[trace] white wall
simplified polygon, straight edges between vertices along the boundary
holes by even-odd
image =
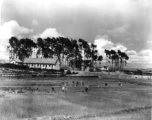
[[[35,68],[48,69],[59,69],[57,70],[61,69],[59,67],[59,63],[55,64],[57,65],[47,64],[38,64],[40,65],[36,64],[33,64],[33,67],[32,64],[27,63],[29,64],[27,66],[31,68]]]

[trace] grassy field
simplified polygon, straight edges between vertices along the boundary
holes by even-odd
[[[39,80],[30,79],[28,80],[21,80],[11,81],[11,79],[6,80],[1,80],[0,85],[2,87],[7,86],[19,87],[31,86],[39,88],[40,92],[32,92],[34,93],[29,92],[17,94],[5,92],[5,96],[0,96],[0,120],[36,120],[36,116],[38,120],[65,120],[63,119],[72,120],[78,120],[76,119],[83,120],[151,120],[152,89],[149,80],[146,85],[144,80],[137,81],[137,80],[110,79],[94,78],[48,78],[44,80],[39,79]],[[77,86],[79,87],[70,87],[72,86],[67,87],[67,92],[63,93],[61,90],[61,86],[59,86],[63,81],[67,81],[70,83],[73,81],[77,82],[78,81],[83,81],[87,85],[91,85],[88,92],[84,92],[85,87]],[[55,85],[56,92],[51,92],[51,85]],[[105,87],[105,83],[109,83],[107,87]],[[117,85],[121,82],[122,86]]]

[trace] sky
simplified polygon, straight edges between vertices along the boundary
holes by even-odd
[[[6,48],[8,44],[9,38],[13,36],[20,38],[30,38],[35,41],[39,37],[43,38],[50,37],[59,37],[59,36],[71,38],[78,40],[80,38],[92,43],[96,44],[98,49],[99,53],[105,57],[104,49],[109,49],[120,50],[127,53],[129,57],[128,66],[129,67],[152,68],[152,4],[152,0],[0,0],[0,59],[8,59],[8,52]]]

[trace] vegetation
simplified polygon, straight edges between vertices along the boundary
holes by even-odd
[[[101,61],[103,60],[103,56],[101,54],[100,56],[97,49],[96,51],[96,48],[97,46],[93,44],[90,45],[89,43],[82,39],[79,39],[78,41],[74,39],[64,38],[66,37],[49,38],[49,37],[45,39],[39,38],[38,37],[37,42],[35,42],[30,39],[22,39],[18,40],[16,37],[12,37],[9,39],[11,58],[12,60],[16,58],[20,59],[23,63],[24,61],[24,59],[30,57],[32,53],[32,49],[35,48],[37,49],[37,57],[50,58],[57,57],[57,58],[59,61],[60,68],[62,68],[63,61],[66,60],[68,68],[69,70],[69,67],[73,68],[73,70],[76,68],[80,68],[80,70],[83,62],[84,69],[85,68],[90,67],[88,68],[92,69],[96,68],[97,62],[98,61],[101,68]],[[106,56],[107,57],[106,64],[110,70],[114,71],[117,70],[122,70],[124,66],[125,66],[127,62],[126,62],[129,58],[126,53],[122,52],[119,49],[117,52],[113,50],[105,50]],[[86,58],[85,60],[81,58]],[[81,54],[84,53],[83,55]]]
[[[24,69],[22,70],[27,69],[28,69],[28,67],[23,65],[18,65],[7,63],[3,64],[0,64],[0,68],[4,68],[17,69]]]
[[[28,38],[19,40],[15,37],[11,37],[11,40],[10,38],[9,43],[11,47],[10,51],[12,54],[10,59],[15,59],[13,58],[17,56],[21,61],[24,61],[24,59],[29,57],[30,55],[31,57],[32,52],[32,48],[37,46],[36,45],[31,39],[26,39]]]
[[[32,48],[37,48],[37,57],[41,55],[42,57],[46,58],[50,58],[57,57],[59,61],[60,65],[60,69],[62,66],[62,64],[65,58],[68,64],[68,67],[72,67],[73,69],[77,67],[79,67],[80,69],[82,62],[82,51],[84,51],[84,57],[88,58],[86,59],[90,58],[92,60],[88,63],[90,64],[85,64],[85,66],[89,65],[89,66],[93,65],[94,61],[98,60],[98,57],[101,62],[102,58],[101,56],[102,55],[98,56],[98,52],[99,51],[95,50],[96,46],[97,45],[91,44],[91,46],[85,41],[81,39],[77,40],[62,37],[52,38],[45,38],[47,39],[38,38],[36,43],[34,42],[30,39],[23,39],[19,40],[15,37],[11,37],[9,40],[10,46],[11,59],[19,58],[23,63],[24,61],[24,59],[29,57],[32,53]]]
[[[128,55],[124,52],[121,52],[119,49],[117,52],[113,50],[106,50],[105,48],[106,58],[106,65],[109,66],[110,70],[114,71],[117,70],[122,71],[125,65],[126,67],[127,64],[127,60],[129,59]]]

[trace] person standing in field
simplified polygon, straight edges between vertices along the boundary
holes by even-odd
[[[86,87],[85,88],[85,92],[88,92],[89,88],[88,86]]]
[[[52,87],[52,92],[56,92],[54,87]]]
[[[122,86],[122,84],[120,83],[117,85]]]
[[[66,87],[64,85],[62,88],[62,92],[65,92],[66,94]]]
[[[84,86],[84,82],[82,80],[81,84],[82,88]]]

